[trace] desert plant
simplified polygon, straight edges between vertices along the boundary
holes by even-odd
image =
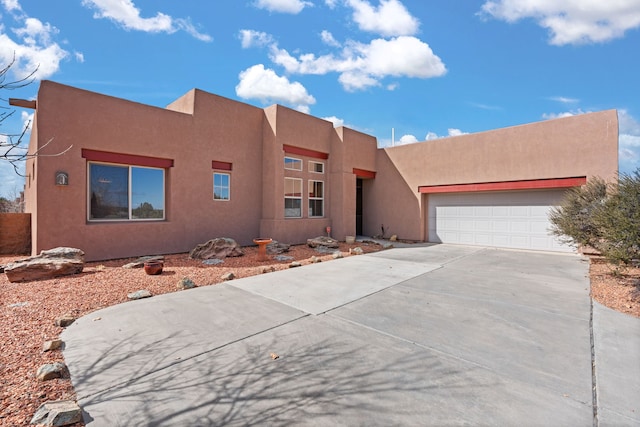
[[[640,258],[640,168],[630,174],[620,174],[618,182],[602,207],[593,214],[593,222],[601,236],[598,248],[607,259],[617,265],[627,265]]]
[[[608,185],[602,178],[594,177],[583,186],[571,188],[567,193],[561,205],[552,209],[549,215],[552,234],[558,237],[563,243],[574,244],[597,248],[602,237],[602,232],[598,225],[594,223],[594,217],[607,201]]]

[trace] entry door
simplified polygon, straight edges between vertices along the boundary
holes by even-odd
[[[357,178],[356,185],[356,235],[363,235],[363,181],[361,178]]]

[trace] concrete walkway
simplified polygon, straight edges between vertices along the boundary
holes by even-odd
[[[443,245],[429,246],[417,245],[287,270],[122,304],[104,309],[77,320],[63,334],[65,358],[88,426],[201,425],[516,425],[575,426],[640,425],[640,321],[595,304],[592,321],[587,261],[577,256]],[[595,373],[592,369],[592,340],[595,344]]]

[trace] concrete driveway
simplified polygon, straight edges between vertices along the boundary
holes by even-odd
[[[122,304],[96,312],[78,320],[63,333],[65,359],[89,426],[340,425],[499,425],[592,426],[596,420],[601,425],[640,425],[640,388],[635,380],[619,375],[617,364],[633,362],[640,354],[640,341],[628,341],[640,325],[636,320],[598,306],[596,339],[612,339],[605,329],[625,325],[622,347],[615,357],[596,346],[595,356],[606,360],[602,371],[592,371],[592,328],[587,261],[578,256],[441,245],[393,249],[373,254],[347,258]],[[618,392],[627,394],[621,401]]]

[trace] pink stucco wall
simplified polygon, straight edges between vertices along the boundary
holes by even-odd
[[[588,178],[595,176],[611,179],[616,176],[618,164],[618,120],[616,110],[599,112],[477,133],[388,148],[378,151],[377,164],[378,175],[371,185],[372,196],[367,199],[365,233],[379,233],[381,223],[385,225],[391,233],[407,239],[426,240],[425,223],[426,197],[417,192],[420,186],[545,179],[584,176]]]
[[[31,148],[42,147],[47,140],[55,141],[43,150],[46,155],[71,147],[69,151],[59,157],[40,157],[30,163],[36,172],[26,189],[27,209],[32,213],[33,253],[56,246],[78,247],[85,251],[87,261],[155,254],[187,252],[197,244],[216,237],[232,237],[242,245],[251,245],[255,237],[269,237],[288,243],[303,243],[308,238],[323,234],[327,226],[338,224],[335,236],[342,239],[355,231],[351,217],[346,220],[340,215],[352,215],[355,198],[349,195],[355,185],[351,162],[370,169],[375,169],[375,148],[363,157],[354,155],[363,145],[363,138],[370,143],[376,140],[356,133],[342,140],[330,122],[280,106],[262,109],[195,89],[170,104],[166,109],[140,104],[43,80],[40,87],[37,104],[37,122],[32,135]],[[82,148],[121,154],[172,159],[174,166],[166,170],[165,201],[166,221],[88,222],[87,182],[88,162],[82,155]],[[304,161],[304,171],[297,174],[304,179],[304,192],[309,178],[325,181],[325,215],[321,218],[308,218],[307,197],[303,198],[303,219],[284,218],[284,145],[326,154],[324,175],[319,176],[308,171],[308,160],[316,160],[313,156],[298,156]],[[225,201],[213,200],[212,161],[231,163],[231,200]],[[63,171],[69,174],[69,186],[55,186],[55,171]],[[334,177],[332,162],[341,166],[340,173]],[[336,150],[338,143],[348,148]]]

